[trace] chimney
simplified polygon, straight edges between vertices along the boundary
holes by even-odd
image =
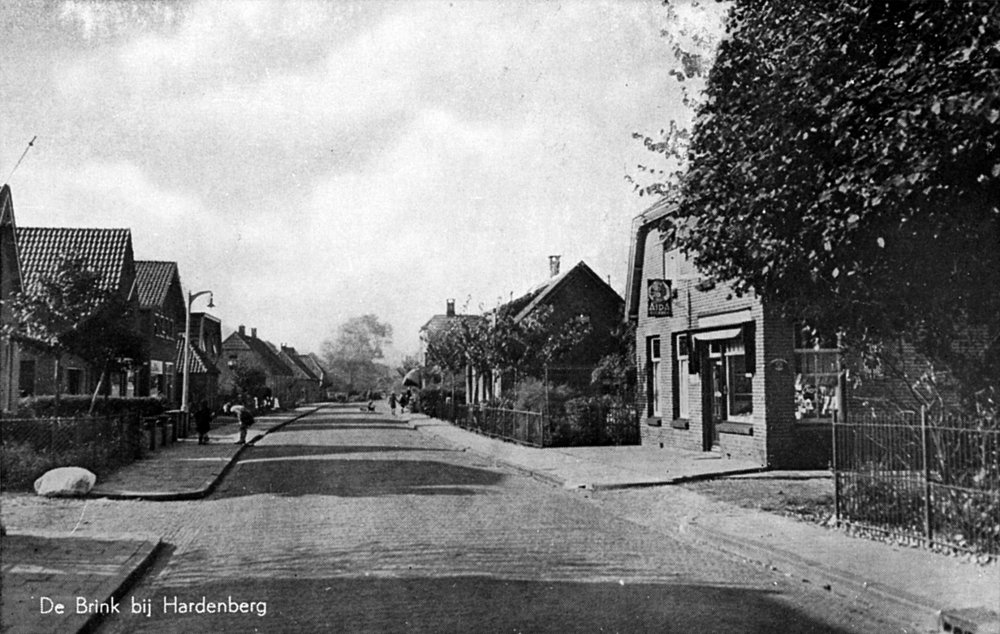
[[[238,331],[241,336],[245,336],[246,332],[245,331],[245,326],[241,324],[238,328]]]
[[[550,278],[559,275],[560,269],[560,255],[549,255]]]
[[[251,328],[251,337],[256,339],[257,337],[257,331],[256,327],[252,327],[254,328]]]
[[[446,303],[446,317],[455,317],[455,299],[449,299]]]

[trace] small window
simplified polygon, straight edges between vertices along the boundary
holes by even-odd
[[[675,410],[678,418],[685,419],[689,418],[690,414],[690,343],[688,335],[682,334],[677,336],[677,354],[675,367],[676,377],[675,383],[676,389],[674,396],[677,404]]]

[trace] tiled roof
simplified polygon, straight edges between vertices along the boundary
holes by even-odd
[[[171,284],[175,277],[179,279],[177,264],[173,262],[155,261],[136,261],[136,287],[140,306],[144,308],[151,307],[159,307],[164,305]]]
[[[420,330],[430,333],[446,330],[452,324],[458,321],[471,321],[484,319],[484,317],[479,315],[469,315],[465,314],[449,316],[444,314],[434,315]]]
[[[42,274],[51,270],[64,253],[76,253],[86,258],[87,264],[101,275],[101,287],[106,290],[117,290],[122,283],[124,264],[131,245],[130,229],[53,228],[20,227],[17,236],[24,283],[29,289]]]
[[[190,347],[189,364],[189,374],[207,373],[210,374],[221,374],[218,369],[210,360],[204,352],[197,348],[193,341]],[[176,366],[179,372],[183,372],[183,361],[184,339],[180,338],[177,344]]]
[[[282,346],[281,349],[283,359],[287,359],[290,363],[286,363],[292,368],[296,375],[296,378],[308,379],[309,380],[318,381],[319,377],[315,374],[309,366],[305,364],[299,355],[293,347]]]
[[[273,376],[292,376],[293,372],[275,351],[273,345],[261,339],[235,331],[227,338],[223,348],[228,349],[238,346],[240,342],[255,355],[263,371]]]

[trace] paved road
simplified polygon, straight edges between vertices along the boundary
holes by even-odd
[[[151,616],[129,614],[132,599],[126,596],[121,615],[105,620],[99,632],[824,632],[901,632],[899,625],[835,595],[689,543],[677,536],[622,519],[577,492],[558,489],[448,446],[388,418],[344,408],[327,408],[271,435],[245,453],[212,498],[191,503],[92,502],[80,518],[80,506],[48,507],[47,522],[78,522],[84,531],[108,531],[111,525],[162,534],[170,545],[156,566],[132,592],[137,607],[150,606]],[[246,613],[198,614],[211,606],[241,609]]]

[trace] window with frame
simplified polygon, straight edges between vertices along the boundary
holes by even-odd
[[[676,417],[680,419],[687,419],[690,415],[690,346],[691,342],[688,334],[679,334],[676,340],[676,356],[674,369],[676,373],[675,411]]]
[[[648,386],[647,391],[648,397],[648,415],[652,417],[661,416],[660,397],[661,365],[660,364],[661,360],[660,337],[658,336],[647,337],[648,378],[647,379]]]
[[[795,336],[794,346],[795,368],[795,416],[797,420],[831,422],[838,408],[839,398],[840,350],[837,346],[835,337],[822,335],[808,326],[799,324],[794,328]]]
[[[727,389],[727,402],[728,418],[737,420],[744,419],[749,420],[753,413],[753,396],[752,375],[747,371],[746,352],[742,336],[726,341],[725,344],[725,362]]]

